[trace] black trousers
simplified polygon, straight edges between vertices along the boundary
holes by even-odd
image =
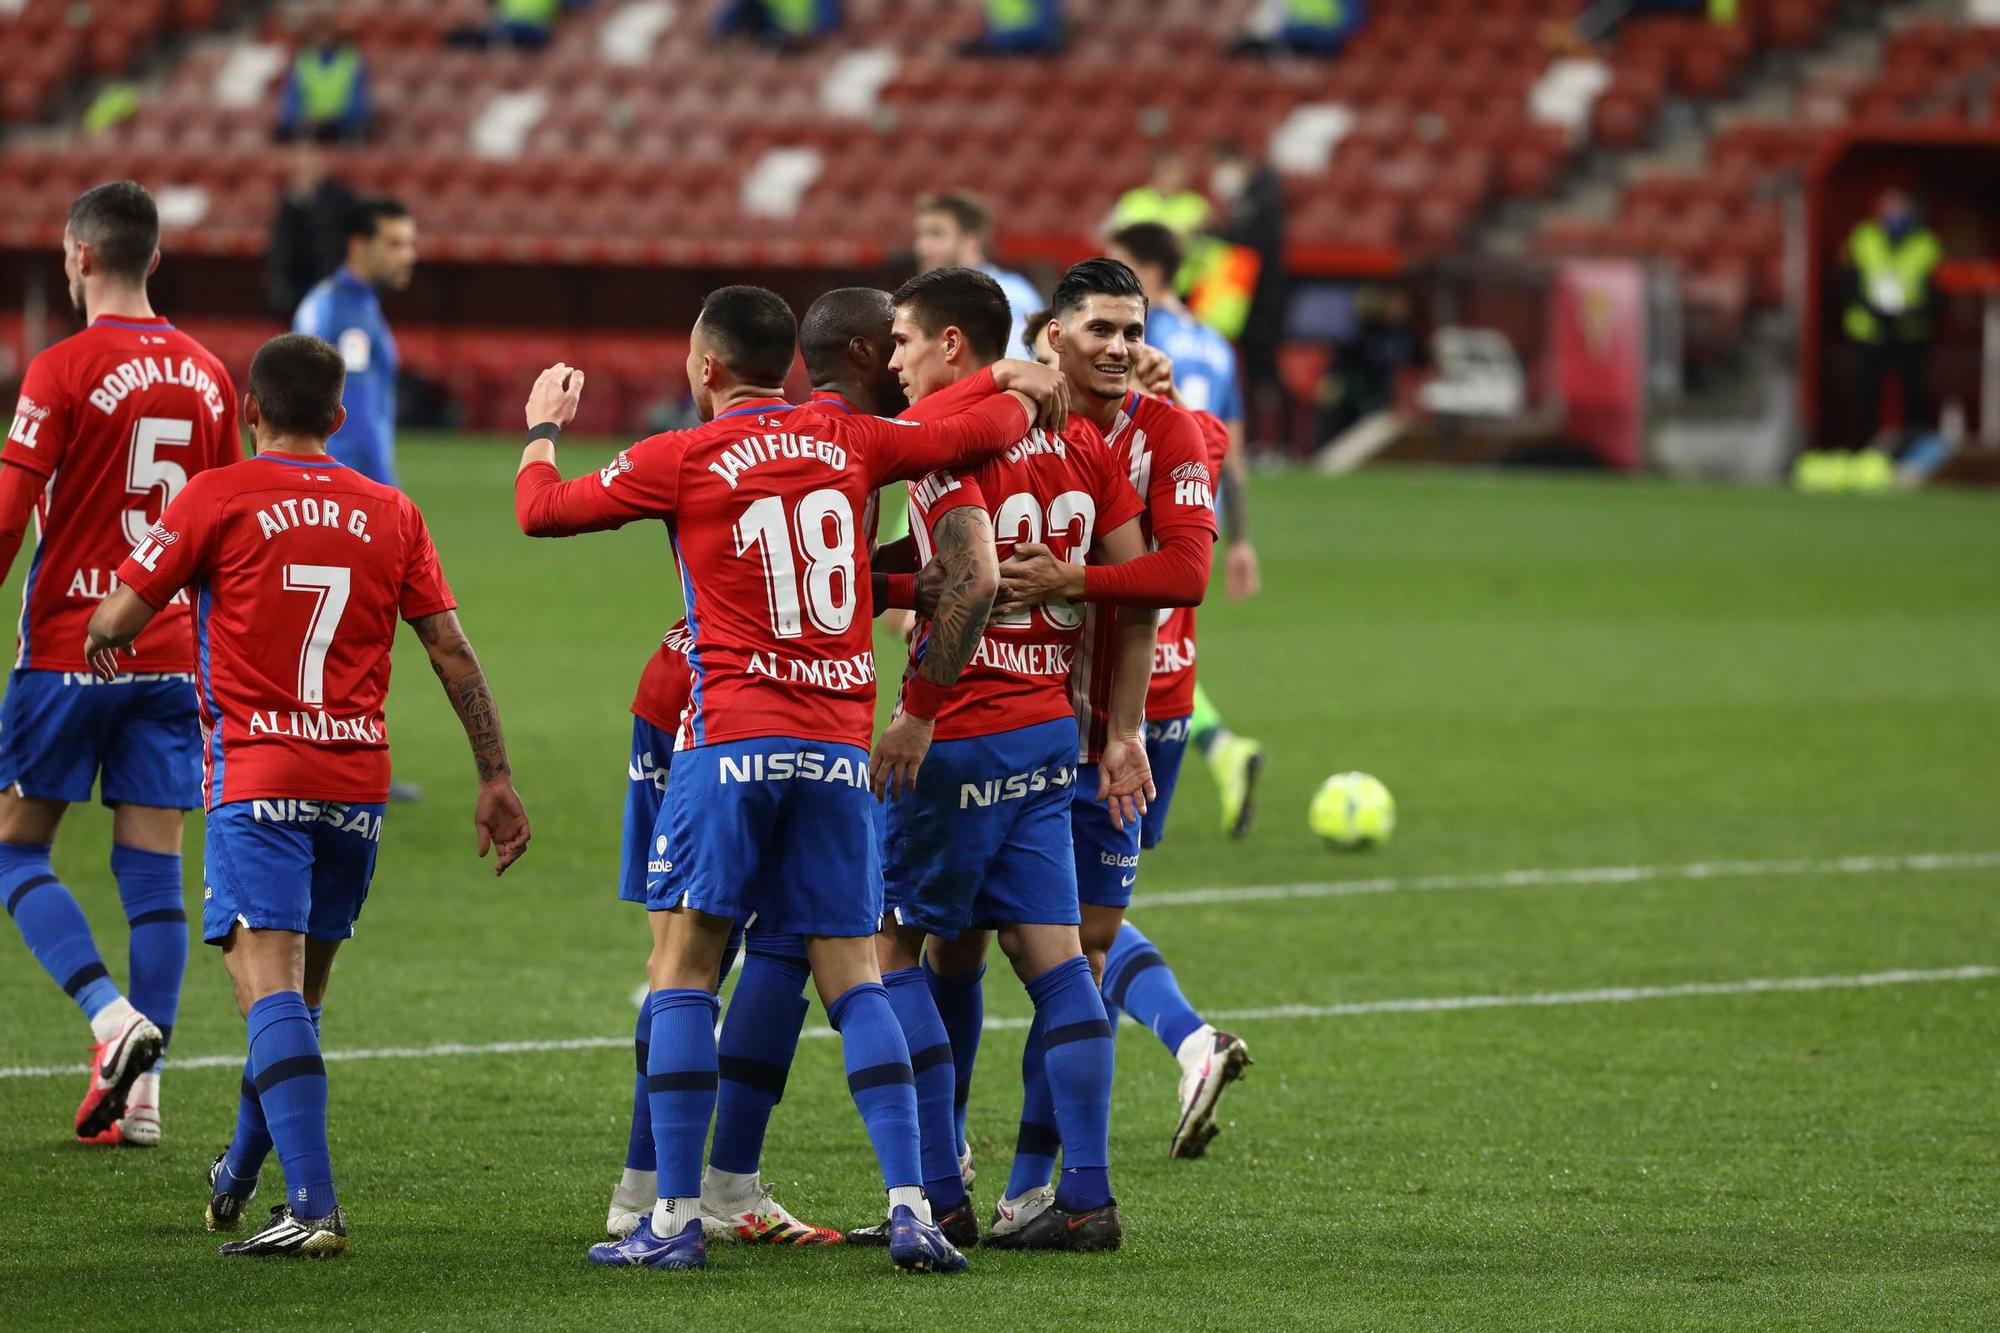
[[[1930,346],[1928,341],[1885,340],[1877,344],[1860,344],[1861,358],[1860,444],[1865,447],[1882,429],[1881,410],[1884,385],[1893,374],[1900,379],[1902,396],[1902,435],[1907,438],[1934,426],[1927,399],[1927,377]]]

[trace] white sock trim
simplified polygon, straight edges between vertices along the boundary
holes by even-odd
[[[653,1207],[653,1232],[656,1237],[664,1239],[678,1235],[691,1221],[698,1222],[700,1217],[700,1198],[696,1197],[658,1198]]]
[[[933,1222],[931,1207],[921,1188],[917,1186],[892,1187],[888,1191],[888,1207],[892,1211],[899,1206],[909,1207],[921,1222],[930,1226]]]
[[[1199,1063],[1205,1053],[1212,1045],[1213,1039],[1217,1030],[1210,1024],[1205,1023],[1185,1038],[1176,1051],[1176,1059],[1184,1067],[1190,1067]]]
[[[702,1181],[702,1199],[724,1211],[735,1211],[727,1205],[741,1204],[748,1205],[756,1200],[761,1190],[760,1174],[756,1172],[746,1173],[724,1172],[711,1166],[705,1169]]]
[[[99,1044],[111,1040],[137,1011],[123,995],[107,1004],[88,1020],[95,1039]]]

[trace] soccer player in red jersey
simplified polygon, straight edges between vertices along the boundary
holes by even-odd
[[[545,372],[530,398],[531,437],[516,479],[516,517],[529,535],[562,536],[650,520],[669,524],[694,640],[691,701],[683,717],[660,832],[668,839],[660,870],[647,878],[655,935],[649,1075],[661,1196],[652,1217],[624,1241],[592,1248],[593,1263],[670,1268],[706,1266],[700,1211],[701,1150],[717,1100],[716,987],[730,929],[750,916],[807,938],[812,971],[831,1022],[841,1032],[851,1091],[874,1143],[896,1224],[890,1255],[901,1269],[959,1271],[966,1262],[931,1223],[918,1168],[915,1096],[908,1052],[876,970],[871,941],[881,913],[880,867],[870,829],[867,759],[875,690],[867,561],[856,518],[875,486],[986,457],[1023,437],[1039,410],[1027,395],[1001,393],[960,416],[922,426],[788,404],[780,394],[794,354],[797,324],[780,296],[751,286],[712,292],[692,333],[687,373],[704,426],[643,439],[596,473],[564,483],[553,461],[553,441],[574,411],[582,375],[562,365]],[[1057,403],[1055,376],[1043,393]]]
[[[1156,947],[1130,922],[1121,919],[1111,937],[1100,974],[1107,1006],[1114,1013],[1127,1008],[1160,1039],[1181,1066],[1178,1119],[1170,1141],[1170,1157],[1198,1158],[1218,1131],[1215,1113],[1221,1095],[1252,1063],[1247,1045],[1240,1037],[1207,1024],[1182,995],[1176,977]],[[1194,673],[1192,655],[1163,651],[1156,659],[1147,710],[1149,755],[1160,772],[1160,806],[1170,801],[1185,738],[1174,738],[1193,705]],[[1157,420],[1161,407],[1178,404],[1170,360],[1146,346],[1135,360],[1145,411]],[[1034,596],[1034,587],[1065,588],[1080,581],[1075,570],[1064,570],[1044,554],[1030,553],[1010,566],[1008,574],[1021,580],[1017,595]],[[1210,413],[1185,413],[1198,427],[1212,476],[1217,475],[1229,443],[1228,428]],[[1178,606],[1162,613],[1162,646],[1193,639],[1192,607]],[[1117,852],[1131,857],[1132,875],[1123,877],[1127,903],[1141,849],[1157,842],[1165,812],[1149,809],[1138,844]],[[1049,364],[1064,361],[1053,340],[1060,337],[1059,320],[1039,320],[1038,352]],[[1174,485],[1172,499],[1199,498],[1198,474],[1183,461],[1175,467],[1187,477]],[[1147,467],[1160,503],[1168,500],[1158,470],[1135,448],[1131,456],[1136,481],[1142,466]],[[1088,853],[1080,835],[1077,854],[1081,867]],[[1106,848],[1098,847],[1099,864],[1105,864]]]
[[[783,1092],[808,1006],[803,992],[810,970],[803,938],[757,922],[743,933],[741,970],[718,1036],[719,1076],[714,1136],[701,1188],[704,1229],[708,1238],[800,1247],[838,1242],[840,1231],[804,1223],[789,1212],[760,1180],[759,1165],[768,1122]],[[873,288],[844,288],[820,295],[801,320],[799,341],[816,411],[892,416],[906,405],[901,385],[889,367],[893,354],[889,294]],[[675,733],[691,692],[690,635],[683,620],[649,661],[633,704],[634,732],[625,823],[626,851],[620,898],[644,904],[647,863],[654,858],[654,828],[666,789]],[[655,1160],[644,1061],[650,1041],[650,1014],[642,1008],[634,1043],[638,1060],[626,1170],[614,1195],[606,1229],[617,1239],[630,1235],[657,1199]],[[723,975],[737,950],[726,950]]]
[[[284,335],[265,344],[253,359],[245,417],[256,436],[257,457],[193,478],[117,570],[120,586],[91,614],[86,652],[100,678],[114,678],[121,653],[188,589],[194,591],[208,817],[203,938],[221,947],[248,1030],[249,1050],[236,1135],[210,1169],[209,1229],[235,1229],[273,1144],[283,1165],[288,1197],[262,1231],[222,1247],[223,1254],[332,1256],[345,1249],[345,1224],[334,1190],[326,1127],[327,1080],[318,1039],[318,1018],[335,952],[351,933],[372,879],[390,778],[384,713],[396,621],[415,628],[469,738],[481,780],[473,817],[482,856],[493,848],[500,873],[524,852],[531,832],[511,779],[499,716],[472,648],[465,639],[423,518],[408,497],[332,461],[324,443],[341,423],[342,359],[334,347],[308,335]]]
[[[1078,417],[1058,436],[1041,431],[975,468],[936,471],[910,487],[913,535],[919,560],[940,566],[943,592],[914,642],[898,715],[874,751],[874,782],[888,800],[882,834],[888,916],[878,946],[887,985],[916,1067],[926,1192],[956,1244],[978,1239],[977,1219],[962,1181],[952,1045],[921,965],[925,938],[994,928],[1035,1004],[1037,1029],[1061,1034],[1047,1049],[1048,1073],[1068,1146],[1060,1200],[1033,1227],[999,1228],[987,1243],[1009,1248],[1117,1249],[1123,1231],[1107,1178],[1112,1032],[1078,940],[1078,905],[1070,831],[1071,789],[1076,776],[1077,728],[1068,693],[1070,666],[1084,619],[1081,610],[1052,605],[989,620],[999,555],[1025,539],[1053,541],[1067,558],[1131,559],[1143,554],[1139,499],[1094,428]],[[1005,293],[993,279],[970,268],[943,268],[914,278],[896,293],[897,361],[917,417],[949,412],[959,405],[962,384],[1001,355],[1013,327]],[[1122,819],[1139,820],[1150,790],[1140,732],[1152,655],[1153,617],[1143,610],[1127,618],[1122,725],[1088,798],[1115,803]],[[852,1243],[883,1238],[886,1227],[849,1232]]]
[[[90,610],[112,589],[117,565],[192,476],[242,457],[234,386],[215,357],[152,310],[146,286],[159,257],[157,208],[143,187],[123,181],[95,187],[73,202],[62,242],[70,299],[88,327],[31,360],[0,459],[0,575],[6,576],[33,514],[39,535],[24,586],[18,649],[0,717],[0,896],[38,962],[84,1011],[96,1041],[89,1082],[73,1128],[82,1141],[156,1146],[160,1140],[158,1059],[171,1038],[189,946],[180,860],[184,812],[199,804],[200,739],[193,682],[194,648],[186,599],[169,605],[108,685],[92,679],[80,648]],[[50,848],[68,804],[89,800],[94,786],[113,811],[111,865],[129,925],[130,998],[112,982],[78,904],[50,869]]]

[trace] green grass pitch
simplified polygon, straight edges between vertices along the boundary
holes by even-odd
[[[2000,755],[2000,529],[1991,500],[1946,494],[1858,501],[1633,483],[1409,474],[1259,477],[1254,505],[1268,588],[1256,601],[1204,610],[1202,677],[1232,725],[1271,747],[1261,824],[1247,843],[1220,837],[1208,775],[1191,766],[1134,910],[1201,1008],[1230,1014],[1258,1057],[1205,1161],[1168,1162],[1176,1067],[1146,1031],[1122,1031],[1112,1152],[1128,1242],[1112,1257],[974,1254],[963,1280],[894,1280],[881,1252],[717,1249],[705,1276],[595,1271],[583,1262],[623,1156],[631,1055],[614,1048],[348,1061],[331,1065],[333,1151],[353,1244],[337,1264],[224,1262],[201,1227],[205,1166],[231,1130],[237,1075],[221,1066],[168,1069],[162,1150],[86,1151],[67,1140],[80,1079],[20,1072],[81,1061],[85,1027],[12,936],[0,948],[0,1327],[771,1327],[793,1328],[1992,1327],[2000,1321],[1999,982],[1990,973],[1877,986],[1745,991],[1740,982],[2000,966]],[[336,973],[324,1026],[329,1051],[626,1036],[647,944],[639,913],[612,900],[630,692],[678,597],[659,528],[536,544],[511,519],[512,448],[411,440],[402,455],[501,703],[536,842],[505,880],[472,857],[472,768],[451,714],[406,634],[390,713],[399,769],[429,796],[392,812],[371,903]],[[808,1040],[773,1129],[765,1176],[807,1220],[852,1226],[880,1215],[879,1182],[829,1040]],[[1337,857],[1310,839],[1302,812],[1319,779],[1345,767],[1376,772],[1400,798],[1400,834],[1378,854]],[[972,1119],[983,1209],[1003,1182],[1017,1111],[1019,1029],[1000,1027],[983,1044]],[[125,934],[106,867],[107,820],[75,811],[56,857],[121,976]],[[195,945],[174,1054],[239,1057],[243,1039],[218,959]],[[1361,881],[1380,891],[1155,903],[1178,890]],[[1589,1003],[1386,1008],[1373,1001],[1560,996]],[[988,1012],[1019,1020],[1026,999],[996,967]],[[199,821],[190,822],[190,903],[199,896]],[[1574,879],[1501,872],[1614,868]],[[568,448],[570,474],[606,455]]]

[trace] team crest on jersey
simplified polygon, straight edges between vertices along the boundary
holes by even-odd
[[[602,468],[599,473],[601,484],[608,489],[619,475],[631,472],[634,466],[627,451],[621,451],[613,460]]]

